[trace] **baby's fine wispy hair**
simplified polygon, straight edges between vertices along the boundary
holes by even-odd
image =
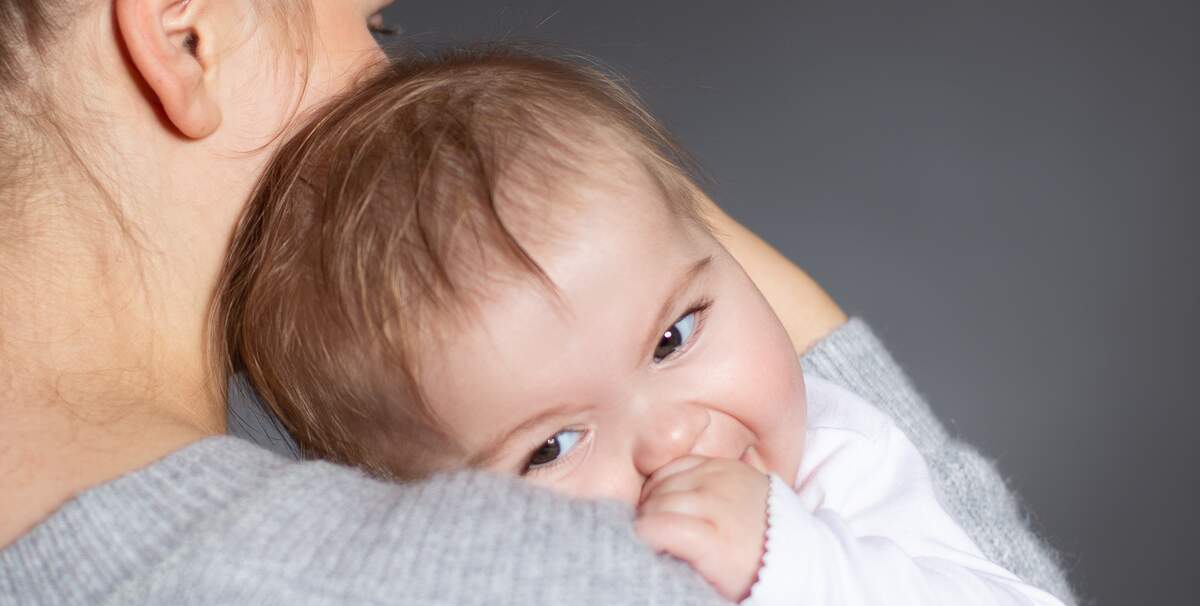
[[[277,151],[238,224],[214,306],[214,364],[221,376],[244,370],[264,400],[307,455],[355,465],[381,477],[408,479],[468,463],[468,458],[440,426],[418,383],[420,348],[436,346],[440,322],[470,322],[473,301],[485,281],[527,276],[553,296],[554,286],[506,221],[515,215],[542,221],[548,210],[513,201],[511,192],[553,187],[555,180],[582,167],[589,144],[612,138],[656,180],[673,212],[700,221],[686,156],[622,80],[585,57],[503,45],[486,45],[427,54],[410,53],[389,63],[353,91],[322,108]]]

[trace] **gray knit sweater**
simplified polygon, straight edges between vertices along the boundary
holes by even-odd
[[[79,495],[22,538],[0,552],[0,605],[17,604],[664,604],[719,604],[720,600],[699,577],[680,562],[651,554],[633,536],[628,509],[613,503],[569,501],[508,478],[468,472],[449,474],[418,484],[394,485],[371,480],[352,470],[324,463],[289,460],[234,437],[214,437],[191,445],[150,466]],[[951,439],[865,324],[855,319],[819,344],[803,359],[806,370],[851,388],[893,416],[931,463],[943,502],[988,555],[1028,581],[1072,602],[1071,592],[1049,550],[1032,533],[995,469],[970,448]]]

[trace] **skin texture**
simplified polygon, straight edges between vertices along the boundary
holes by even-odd
[[[423,349],[424,388],[434,411],[458,442],[490,469],[521,474],[530,481],[575,497],[615,499],[639,508],[638,530],[653,546],[690,562],[729,599],[742,599],[753,582],[762,555],[767,485],[764,470],[795,478],[803,449],[805,394],[803,376],[791,337],[747,274],[721,243],[695,222],[675,216],[649,173],[614,143],[582,152],[588,170],[566,171],[552,191],[514,191],[525,210],[509,211],[510,222],[557,289],[554,294],[531,280],[497,280],[481,287],[485,294],[468,321],[444,333],[439,343]],[[560,451],[554,461],[530,467],[531,454],[547,445]],[[656,348],[673,329],[681,335],[657,353],[672,352],[656,360]],[[521,222],[524,213],[536,214],[537,219]]]
[[[40,144],[28,146],[21,186],[1,191],[0,288],[0,465],[0,546],[10,542],[79,491],[145,465],[193,441],[224,431],[224,397],[209,375],[205,355],[208,306],[234,222],[281,133],[297,113],[343,89],[383,56],[368,29],[367,20],[388,2],[381,0],[315,0],[311,43],[290,34],[244,0],[115,0],[73,3],[56,35],[55,52],[44,57],[30,81],[52,106],[53,125],[29,133]]]

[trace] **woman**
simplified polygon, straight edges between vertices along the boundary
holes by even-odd
[[[265,0],[0,0],[0,415],[0,603],[377,603],[522,603],[568,599],[578,603],[718,602],[711,590],[682,564],[650,555],[632,536],[627,513],[610,504],[561,502],[503,479],[467,473],[406,486],[379,483],[330,464],[287,462],[240,440],[224,437],[224,395],[208,374],[205,352],[210,298],[232,226],[266,159],[297,114],[344,89],[382,56],[366,25],[385,0],[313,0],[309,6]],[[949,507],[989,555],[1031,581],[1070,599],[1060,573],[1019,519],[1000,479],[969,450],[950,441],[863,323],[849,322],[816,284],[727,217],[720,221],[732,248],[786,319],[791,334],[812,370],[858,391],[894,414],[932,463]]]

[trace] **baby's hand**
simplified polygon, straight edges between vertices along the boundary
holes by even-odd
[[[700,573],[727,599],[739,602],[746,597],[757,576],[764,550],[769,479],[763,472],[737,460],[687,456],[671,462],[658,470],[648,479],[643,488],[635,528],[640,537],[656,550],[668,553],[687,562]]]

